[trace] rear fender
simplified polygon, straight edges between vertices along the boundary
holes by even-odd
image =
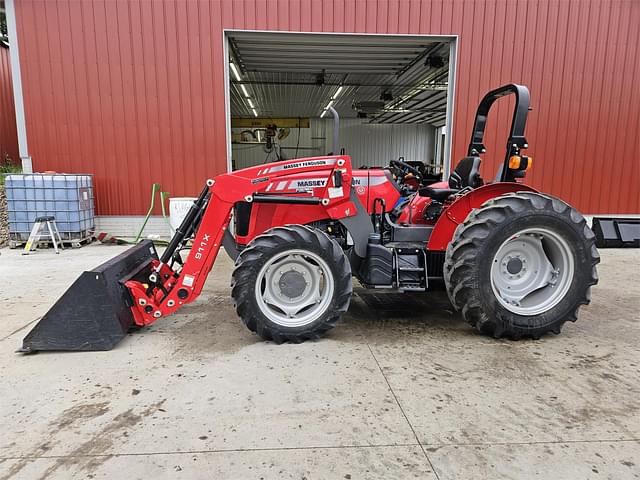
[[[526,185],[513,182],[501,182],[485,185],[474,190],[459,198],[447,208],[443,212],[436,223],[427,245],[427,250],[440,251],[444,251],[450,242],[458,225],[464,221],[472,210],[479,207],[485,202],[491,199],[507,193],[522,191],[537,192],[536,190]]]

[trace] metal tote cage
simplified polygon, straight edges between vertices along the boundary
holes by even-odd
[[[76,243],[89,239],[94,235],[95,223],[93,176],[89,174],[11,174],[6,176],[5,185],[8,206],[9,228],[9,240],[15,246],[26,241],[36,218],[42,216],[54,216],[63,241]]]

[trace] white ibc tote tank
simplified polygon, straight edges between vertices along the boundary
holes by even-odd
[[[169,200],[169,222],[173,234],[180,225],[193,203],[198,198],[192,197],[171,197]]]

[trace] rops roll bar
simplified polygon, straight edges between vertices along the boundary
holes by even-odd
[[[515,94],[515,106],[509,135],[506,146],[506,153],[503,165],[498,176],[497,181],[509,181],[508,175],[509,175],[508,163],[511,156],[519,154],[520,149],[529,147],[527,141],[524,135],[527,118],[530,107],[530,97],[528,88],[522,85],[514,84],[508,84],[489,92],[483,97],[477,109],[471,139],[468,150],[468,156],[476,156],[487,151],[486,150],[483,140],[488,114],[495,101],[500,98],[507,95]]]

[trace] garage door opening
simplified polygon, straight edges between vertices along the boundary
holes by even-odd
[[[334,151],[332,106],[340,117],[338,148],[351,156],[354,168],[387,166],[390,160],[403,159],[416,165],[435,180],[449,172],[450,159],[456,37],[435,36],[400,36],[333,34],[306,34],[246,31],[226,31],[228,139],[229,171],[270,162],[323,155]]]

